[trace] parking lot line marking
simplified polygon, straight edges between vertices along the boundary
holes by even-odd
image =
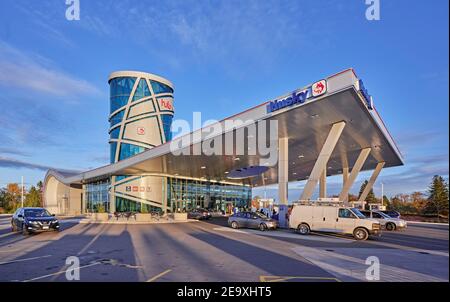
[[[47,255],[43,256],[35,257],[20,259],[14,260],[2,262],[0,262],[0,265],[3,265],[13,263],[27,261],[38,259],[49,257],[53,256],[51,255]]]
[[[166,274],[172,271],[173,270],[169,269],[147,280],[146,282],[152,282]]]
[[[294,279],[309,280],[324,280],[340,282],[342,281],[337,278],[333,277],[315,277],[297,276],[260,276],[260,282],[278,282],[290,280]]]
[[[30,279],[24,280],[21,282],[27,282],[34,281],[46,278],[53,276],[59,275],[63,273],[65,273],[69,270],[62,270],[64,271],[59,271],[55,273],[45,275],[37,277]],[[87,265],[81,266],[78,268],[80,269],[93,266],[95,265],[102,264],[99,262],[95,262]]]

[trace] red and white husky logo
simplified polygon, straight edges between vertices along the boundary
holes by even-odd
[[[327,89],[326,85],[326,81],[324,80],[320,80],[322,81],[317,82],[312,85],[312,95],[315,97],[321,95],[325,93]]]
[[[145,128],[143,127],[137,127],[137,134],[140,135],[145,135]]]

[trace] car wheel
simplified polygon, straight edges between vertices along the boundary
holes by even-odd
[[[356,240],[363,241],[368,239],[369,235],[368,231],[366,229],[362,228],[358,228],[354,231],[353,235]]]
[[[386,230],[390,231],[394,231],[396,229],[396,225],[393,223],[387,223],[386,226]]]
[[[231,227],[234,229],[238,229],[239,227],[237,222],[235,221],[234,220],[231,224]]]
[[[263,231],[267,230],[267,226],[263,223],[262,222],[259,226],[259,230],[262,231]]]
[[[298,233],[300,233],[302,235],[306,235],[310,233],[310,229],[308,225],[305,223],[303,223],[299,225],[297,229]]]
[[[25,225],[22,225],[22,233],[24,236],[29,235],[29,234],[28,230],[27,230]]]

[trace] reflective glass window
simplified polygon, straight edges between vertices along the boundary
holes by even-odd
[[[111,117],[110,122],[110,127],[112,127],[117,124],[121,122],[123,118],[125,110],[122,110],[120,111]]]
[[[171,126],[172,122],[173,116],[168,114],[161,115],[161,117],[162,120],[164,133],[166,140],[166,141],[170,141],[172,138]]]
[[[118,139],[120,132],[120,127],[117,127],[113,129],[110,133],[110,138],[113,139]]]
[[[146,148],[138,146],[131,144],[122,143],[120,149],[119,160],[122,160],[137,154],[142,152],[146,150]]]
[[[109,211],[109,193],[110,181],[109,179],[110,178],[86,184],[85,194],[86,198],[86,212],[98,212],[101,206],[104,211]]]
[[[110,85],[110,112],[113,112],[123,106],[127,104],[130,95],[134,85],[136,78],[132,77],[118,77],[120,78],[115,78],[111,80]]]
[[[173,89],[170,87],[162,83],[155,81],[150,80],[152,87],[153,91],[155,94],[166,93],[173,93]]]
[[[133,101],[135,101],[145,97],[151,95],[149,88],[145,79],[141,79],[136,89],[135,93],[133,97]]]
[[[115,142],[111,142],[110,145],[110,162],[113,163],[114,163],[116,150],[117,146],[117,143]]]

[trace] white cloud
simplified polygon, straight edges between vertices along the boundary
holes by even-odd
[[[0,85],[8,87],[17,87],[36,92],[58,96],[73,96],[99,94],[99,89],[84,80],[76,78],[51,66],[50,61],[44,58],[34,54],[29,54],[21,51],[1,41],[0,42]]]

